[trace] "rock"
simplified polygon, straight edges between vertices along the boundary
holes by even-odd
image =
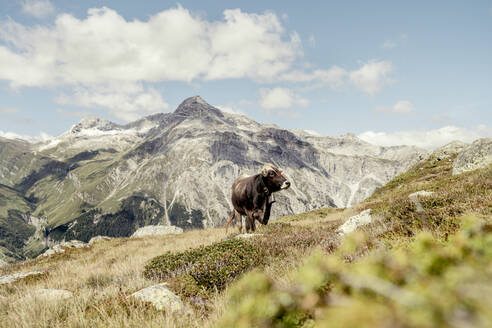
[[[37,289],[32,292],[32,296],[39,300],[48,301],[55,301],[67,299],[73,297],[73,293],[67,290],[59,289]]]
[[[452,174],[455,175],[465,172],[485,167],[491,163],[492,163],[492,138],[485,138],[483,139],[479,139],[475,141],[470,145],[462,150],[455,159],[453,163],[453,170]]]
[[[78,240],[73,240],[65,242],[63,242],[55,245],[37,257],[49,257],[54,255],[58,253],[64,253],[65,249],[63,248],[88,248],[89,246],[88,244]]]
[[[184,230],[180,228],[175,226],[169,225],[171,226],[157,225],[147,225],[149,226],[145,226],[138,229],[133,233],[131,237],[141,237],[151,235],[158,235],[177,234],[181,234]]]
[[[427,197],[433,194],[434,194],[434,192],[430,192],[423,190],[422,191],[418,191],[408,195],[409,199],[414,203],[417,209],[418,214],[419,213],[423,212],[423,208],[418,198],[419,196],[422,197]]]
[[[112,237],[104,236],[99,236],[101,235],[93,237],[92,237],[88,243],[90,245],[94,244],[96,242],[103,240],[110,240],[111,238]]]
[[[418,191],[408,195],[409,198],[414,198],[418,196],[426,197],[431,195],[435,193],[434,192],[430,192],[423,190],[419,191]]]
[[[236,235],[235,238],[242,239],[250,239],[250,238],[263,236],[263,234],[257,233],[244,233],[242,234]]]
[[[41,275],[42,275],[46,272],[39,270],[35,270],[37,271],[33,271],[24,273],[17,273],[9,275],[0,276],[0,285],[5,284],[9,284],[14,282],[25,278],[30,276]]]
[[[459,141],[454,141],[452,142],[447,144],[433,151],[431,155],[435,157],[436,159],[440,160],[444,159],[449,158],[452,154],[461,152],[464,148],[468,146],[469,144]]]
[[[0,259],[0,267],[8,265],[9,263],[5,261],[2,259]]]
[[[351,232],[355,230],[359,227],[368,224],[372,222],[372,216],[370,215],[371,209],[366,209],[368,210],[363,211],[357,215],[351,217],[339,227],[336,231],[338,235],[342,236]]]
[[[181,312],[185,312],[186,309],[180,298],[167,288],[167,283],[161,283],[161,284],[150,286],[134,293],[130,296],[144,302],[148,302],[152,304],[157,310],[163,310],[168,311],[174,313]]]

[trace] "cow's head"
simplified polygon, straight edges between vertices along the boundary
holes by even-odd
[[[282,170],[274,166],[273,164],[268,163],[263,166],[261,173],[263,177],[263,180],[270,192],[275,192],[283,189],[287,189],[290,187],[290,183],[284,175]]]

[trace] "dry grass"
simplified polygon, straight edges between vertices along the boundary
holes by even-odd
[[[127,296],[133,292],[156,283],[142,276],[145,266],[151,259],[168,251],[181,252],[188,249],[211,244],[227,238],[237,233],[237,229],[216,228],[202,230],[188,231],[180,235],[152,236],[141,238],[119,238],[97,242],[87,249],[71,249],[50,259],[35,259],[0,268],[0,275],[16,272],[26,272],[34,270],[46,270],[48,274],[35,280],[0,286],[0,327],[174,327],[213,327],[215,321],[220,318],[225,307],[225,292],[211,294],[209,314],[197,311],[188,316],[178,317],[158,311],[147,305],[131,300]],[[282,220],[301,228],[326,224],[330,224],[347,216],[343,211],[319,210],[295,216],[286,217]],[[264,271],[271,277],[278,277],[279,282],[289,283],[288,273],[310,252],[305,248],[299,249],[291,248],[287,257],[264,267]],[[74,297],[68,300],[56,302],[41,301],[32,296],[32,291],[41,288],[65,289],[74,293]],[[271,223],[267,228],[274,230],[276,225]]]
[[[16,272],[26,272],[34,270],[45,270],[49,273],[41,279],[0,286],[0,327],[129,327],[141,327],[143,322],[148,326],[195,326],[195,319],[185,318],[171,318],[163,313],[151,310],[141,305],[122,302],[111,302],[110,300],[125,300],[125,295],[152,284],[142,276],[143,269],[148,260],[167,251],[181,251],[203,245],[207,245],[227,237],[225,229],[193,230],[177,236],[155,236],[131,239],[125,238],[97,242],[89,249],[68,250],[65,254],[58,255],[51,259],[37,259],[1,268],[0,275]],[[40,288],[66,289],[74,293],[75,297],[67,301],[49,304],[41,303],[31,296],[31,291]]]

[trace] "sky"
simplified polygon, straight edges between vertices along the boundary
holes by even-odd
[[[95,116],[123,124],[153,113],[173,111],[187,97],[199,95],[209,103],[226,111],[242,114],[262,123],[274,124],[287,129],[304,129],[323,136],[335,136],[352,133],[369,142],[385,146],[405,144],[431,149],[455,140],[470,142],[481,137],[492,137],[492,0],[484,1],[218,1],[42,0],[0,0],[0,136],[34,141],[48,139],[61,134],[84,117]]]

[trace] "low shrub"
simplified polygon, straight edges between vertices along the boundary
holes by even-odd
[[[174,254],[170,252],[164,254],[153,259],[146,266],[144,270],[144,277],[165,280],[171,278],[186,276],[187,281],[191,276],[197,287],[202,288],[208,291],[221,290],[230,282],[243,273],[250,269],[264,264],[267,254],[266,252],[252,242],[240,239],[230,239],[207,246],[204,246],[179,253]]]
[[[249,273],[231,287],[226,308],[222,317],[216,326],[221,327],[430,327],[487,327],[492,325],[491,307],[492,299],[484,294],[492,283],[492,274],[489,269],[492,258],[492,226],[490,222],[470,216],[459,218],[464,227],[456,234],[450,237],[448,242],[444,242],[425,232],[418,234],[413,242],[404,247],[374,251],[367,256],[351,263],[344,261],[345,250],[353,250],[354,245],[342,246],[337,253],[327,256],[325,252],[318,252],[312,256],[294,273],[291,285],[287,286],[276,283],[273,279],[260,272]],[[354,243],[350,237],[347,242]],[[359,242],[365,242],[363,237]]]
[[[254,268],[262,266],[276,260],[283,260],[287,257],[291,257],[306,251],[311,248],[320,245],[330,251],[336,248],[336,240],[333,233],[339,223],[334,221],[329,224],[321,225],[313,228],[294,226],[287,223],[275,223],[261,227],[258,232],[264,235],[247,240],[233,238],[210,245],[177,253],[168,252],[151,260],[144,269],[144,277],[151,279],[156,279],[160,281],[167,280],[172,290],[185,298],[193,305],[202,309],[207,307],[209,297],[212,292],[221,291],[239,276]]]

